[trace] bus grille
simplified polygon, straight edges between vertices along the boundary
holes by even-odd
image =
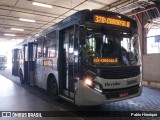
[[[134,77],[139,75],[140,73],[140,67],[138,66],[130,66],[128,67],[114,67],[101,69],[100,72],[99,76],[102,78],[107,79],[121,79]]]
[[[0,58],[0,62],[5,62],[4,58]]]

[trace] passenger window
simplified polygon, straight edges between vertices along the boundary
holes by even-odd
[[[42,56],[47,57],[56,57],[56,31],[53,31],[45,35],[44,44],[43,53],[45,54]]]
[[[19,53],[19,59],[22,59],[22,52],[20,48]]]
[[[35,42],[37,43],[37,58],[41,58],[42,56],[42,43],[43,37],[38,38]]]

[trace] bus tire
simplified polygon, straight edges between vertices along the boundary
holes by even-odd
[[[26,84],[25,83],[22,72],[20,72],[20,77],[19,75],[20,79],[20,83],[22,84]]]
[[[54,100],[59,101],[58,90],[58,86],[56,80],[53,78],[51,78],[49,85],[49,91],[50,95]]]

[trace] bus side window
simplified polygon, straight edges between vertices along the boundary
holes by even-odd
[[[43,53],[43,57],[47,57],[46,50],[46,44],[47,42],[46,35],[44,36],[43,45],[43,50],[42,48]]]
[[[56,31],[53,31],[51,32],[47,34],[46,34],[44,42],[44,50],[43,48],[44,57],[56,57]]]
[[[41,37],[39,38],[38,38],[36,42],[37,44],[37,58],[41,58],[42,56],[42,39],[44,38]]]
[[[37,44],[34,43],[33,50],[33,61],[34,59],[34,62],[37,57]]]
[[[20,50],[20,60],[24,59],[23,58],[23,54],[21,48]]]
[[[24,51],[22,47],[20,50],[21,51],[20,54],[20,59],[24,61]]]

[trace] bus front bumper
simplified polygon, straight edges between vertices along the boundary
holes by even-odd
[[[103,93],[93,90],[95,89],[92,89],[87,86],[81,85],[84,86],[82,90],[81,89],[79,105],[86,106],[96,105],[100,105],[106,103],[119,101],[127,99],[129,99],[140,96],[142,92],[142,86],[137,85],[137,87],[131,87],[127,89],[125,89],[118,91],[102,92]]]

